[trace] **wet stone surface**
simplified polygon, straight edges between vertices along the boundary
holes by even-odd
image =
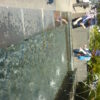
[[[66,52],[65,35],[64,28],[60,27],[60,28],[54,30],[50,32],[48,32],[42,33],[30,38],[31,39],[26,40],[21,43],[17,45],[12,45],[9,47],[5,49],[0,48],[0,100],[54,100],[56,94],[61,85],[62,81],[66,75],[67,69]]]
[[[1,7],[3,8],[0,8],[0,46],[4,46],[8,45],[17,41],[19,41],[23,39],[23,32],[21,19],[21,15],[19,11],[19,9],[5,8]]]
[[[24,22],[25,34],[24,32],[25,37],[27,37],[33,35],[35,32],[35,34],[41,32],[43,30],[42,21],[42,14],[41,10],[37,10],[27,9],[23,9],[23,12],[21,13],[22,15],[22,19]]]
[[[37,34],[43,31],[44,30],[45,30],[49,29],[54,28],[54,17],[53,13],[55,12],[51,11],[50,11],[38,9],[34,9],[16,8],[4,7],[0,7],[0,47],[6,47],[12,44],[20,43],[23,39],[26,39],[30,37],[35,34]]]

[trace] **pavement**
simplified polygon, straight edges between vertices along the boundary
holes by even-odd
[[[86,9],[84,9],[81,7],[76,7],[74,10],[73,5],[75,2],[76,4],[76,0],[56,0],[56,10],[63,11],[65,11],[75,13],[83,13],[87,12],[90,8],[91,7],[87,7]]]
[[[79,48],[84,46],[86,43],[88,47],[89,41],[89,28],[85,29],[84,29],[81,27],[78,28],[72,29],[72,34],[71,32],[73,47],[73,49],[79,49]],[[80,82],[86,80],[87,76],[87,64],[86,63],[88,62],[84,61],[80,61],[76,56],[75,58],[73,53],[73,64],[74,68],[77,68],[76,75],[77,82]],[[73,17],[71,18],[75,18],[79,16],[82,16],[81,12],[79,15],[79,13],[77,14],[72,14]]]
[[[87,29],[79,28],[74,29],[72,30],[72,34],[70,35],[72,35],[73,45],[73,49],[79,49],[79,48],[84,46],[84,44],[87,44],[88,45],[89,34],[89,30]],[[86,61],[80,61],[76,56],[75,58],[73,53],[73,64],[74,68],[77,68],[76,75],[77,82],[79,82],[84,81],[87,77],[87,68]]]
[[[52,10],[61,11],[65,11],[75,13],[85,12],[89,10],[89,8],[84,9],[81,7],[76,7],[76,11],[74,8],[73,10],[73,4],[76,3],[76,0],[53,0],[55,1],[51,4],[50,5],[48,4],[47,3],[48,0],[0,0],[0,7],[10,7],[19,8],[23,8],[38,9]]]

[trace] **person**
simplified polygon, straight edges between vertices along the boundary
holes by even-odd
[[[84,28],[86,28],[93,25],[97,24],[97,20],[96,19],[97,13],[96,6],[94,5],[90,7],[92,8],[87,12],[86,11],[85,15],[82,16],[74,19],[72,21],[72,27],[75,28],[82,26]]]
[[[52,4],[54,1],[55,0],[48,0],[47,4]]]
[[[86,15],[76,18],[72,20],[72,27],[74,28],[81,27],[81,25],[84,29],[95,24],[95,19],[93,15],[88,15],[90,14]]]
[[[79,60],[83,60],[88,61],[91,59],[91,54],[90,50],[86,47],[86,44],[82,49],[80,46],[80,49],[74,49],[73,51],[76,57],[78,57]]]
[[[89,61],[91,58],[91,56],[86,56],[88,55],[80,56],[82,55],[78,56],[78,59],[82,61],[84,60],[85,61]]]
[[[91,11],[90,9],[87,13],[86,11],[86,16],[88,16],[92,18],[96,18],[97,16],[97,10],[94,4],[92,7],[91,5]]]
[[[83,45],[85,46],[82,48],[81,47],[78,49],[74,49],[74,51],[73,49],[74,53],[81,55],[85,56],[83,55],[91,56],[91,52],[90,51],[87,47],[87,45]]]
[[[68,24],[67,20],[66,19],[61,17],[62,16],[58,16],[56,19],[56,22],[62,23],[63,21],[64,24]]]

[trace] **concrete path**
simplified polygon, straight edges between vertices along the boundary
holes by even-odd
[[[10,7],[19,8],[23,8],[38,9],[53,10],[61,11],[72,12],[72,13],[85,12],[89,10],[89,8],[84,9],[81,7],[76,7],[76,10],[73,9],[73,4],[76,3],[76,0],[54,0],[54,2],[52,4],[48,5],[47,2],[49,0],[0,0],[0,7]]]
[[[85,9],[81,7],[76,7],[74,10],[73,5],[75,2],[76,4],[76,0],[56,0],[56,10],[62,11],[66,11],[74,13],[81,13],[86,12],[91,8],[89,7],[88,7]]]
[[[55,10],[56,9],[55,0],[53,4],[49,5],[47,3],[48,0],[0,0],[0,6],[3,7],[9,7],[20,8],[24,8],[37,9],[42,9],[51,10]]]
[[[71,36],[72,34],[73,45],[73,49],[77,49],[83,46],[85,45],[83,44],[87,44],[88,46],[89,33],[89,29],[84,29],[82,27],[78,28],[72,29],[72,33]],[[87,77],[87,70],[86,61],[81,61],[76,58],[78,57],[74,57],[74,54],[73,57],[73,64],[74,68],[77,68],[76,77],[78,82],[85,80]],[[73,14],[74,17],[78,15],[74,14]]]
[[[73,44],[73,49],[78,49],[78,48],[83,46],[84,44],[88,44],[88,30],[89,29],[85,30],[81,28],[77,28],[77,29],[72,30]],[[86,61],[81,61],[78,59],[76,58],[78,57],[74,57],[73,60],[74,60],[74,64],[73,64],[75,69],[76,68],[77,68],[76,77],[77,75],[77,80],[78,82],[81,81],[85,80],[87,77],[87,70]]]

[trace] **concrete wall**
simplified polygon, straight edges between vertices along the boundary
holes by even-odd
[[[56,95],[60,88],[64,78],[66,75],[68,70],[67,63],[66,47],[65,28],[64,26],[57,28],[55,26],[55,11],[49,10],[38,9],[36,10],[25,8],[0,7],[0,47],[5,47],[9,46],[8,48],[4,49],[0,49],[0,100],[54,100],[54,99],[58,95]],[[56,17],[60,17],[58,15],[60,14],[65,17],[67,16],[67,13],[56,12],[59,13]],[[12,44],[17,44],[15,45],[10,45]],[[49,30],[49,32],[46,31]],[[25,41],[22,40],[25,39]],[[55,28],[54,30],[52,29]]]
[[[61,85],[65,76],[66,76],[68,69],[66,55],[66,44],[65,31],[65,27],[61,27],[57,28],[48,32],[37,34],[29,39],[20,43],[20,44],[15,45],[11,45],[9,48],[3,49],[0,48],[0,100],[56,100],[53,98],[56,98],[56,95],[59,89],[63,90],[62,89]],[[64,94],[67,94],[68,92],[69,91],[65,88],[63,88]],[[61,99],[55,99],[58,100],[63,100]],[[66,82],[63,84],[67,84]],[[72,86],[69,84],[68,84],[68,85]]]
[[[25,39],[33,35],[49,28],[49,29],[55,27],[54,18],[54,11],[40,10],[27,9],[15,8],[10,8],[0,7],[0,47],[2,47],[9,46],[9,45],[17,42],[17,43],[24,39]]]

